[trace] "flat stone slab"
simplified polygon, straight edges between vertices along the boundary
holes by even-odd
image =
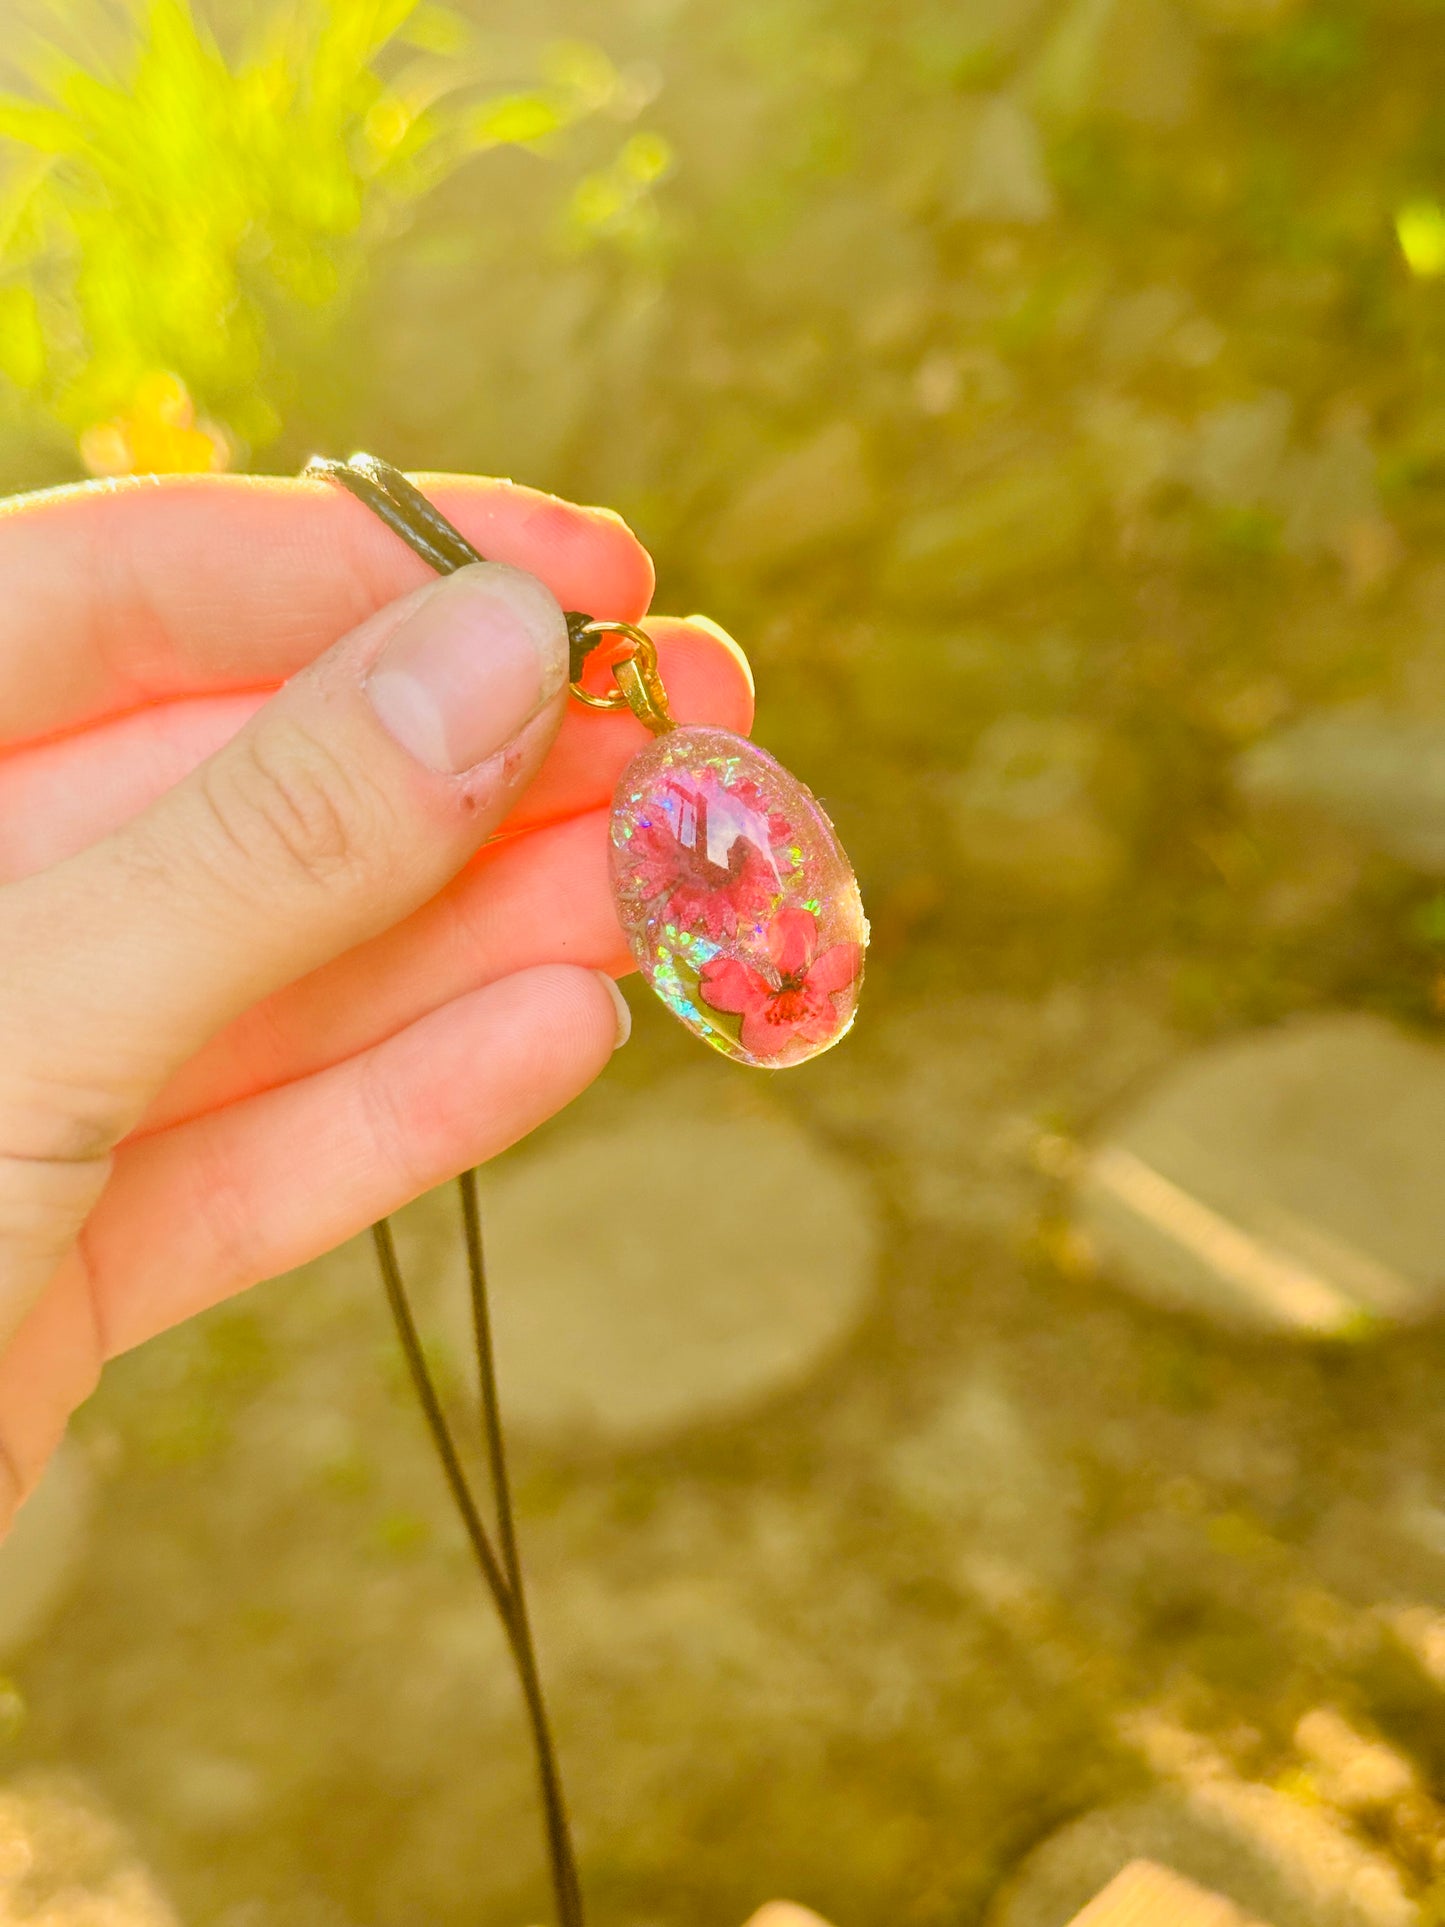
[[[1419,1915],[1390,1863],[1317,1813],[1266,1787],[1222,1782],[1218,1787],[1166,1792],[1085,1815],[1048,1840],[1030,1856],[1004,1899],[988,1917],[988,1927],[1092,1927],[1128,1923],[1132,1927],[1240,1927],[1241,1922],[1279,1927],[1418,1927]],[[1189,1889],[1228,1905],[1216,1918],[1196,1912],[1095,1915],[1088,1907],[1126,1869],[1141,1859],[1165,1868]]]
[[[1125,1115],[1088,1156],[1078,1185],[1076,1225],[1100,1266],[1145,1298],[1224,1326],[1305,1336],[1349,1337],[1425,1319],[1445,1309],[1445,1052],[1367,1014],[1331,1014],[1237,1039],[1189,1057]]]
[[[970,1366],[919,1428],[898,1439],[883,1461],[901,1506],[938,1528],[939,1570],[994,1606],[1005,1606],[1022,1596],[1065,1588],[1077,1564],[1083,1506],[1076,1474],[1047,1450],[1027,1404],[985,1360]]]
[[[8,1927],[179,1927],[178,1918],[138,1858],[125,1832],[81,1783],[68,1777],[47,1774],[28,1776],[0,1789],[0,1920]]]
[[[1445,875],[1445,720],[1359,708],[1315,713],[1255,745],[1240,759],[1237,774],[1242,791],[1254,803],[1305,812],[1339,826],[1427,874]]]
[[[1245,1915],[1230,1902],[1197,1886],[1154,1862],[1141,1860],[1131,1862],[1075,1920],[1070,1927],[1266,1927],[1265,1923]]]
[[[613,1126],[562,1133],[482,1173],[482,1203],[499,1378],[507,1422],[556,1434],[634,1442],[745,1411],[805,1381],[853,1328],[870,1294],[881,1237],[868,1175],[764,1100],[723,1118],[704,1109],[712,1082],[683,1077],[628,1098]],[[464,1258],[447,1197],[426,1203],[424,1228],[402,1221],[402,1256],[416,1255],[414,1269],[461,1359],[471,1351]]]

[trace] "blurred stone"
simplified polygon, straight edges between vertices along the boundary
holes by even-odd
[[[1407,609],[1409,637],[1398,667],[1398,700],[1405,713],[1445,715],[1445,560],[1424,561],[1412,572]]]
[[[954,86],[962,74],[993,71],[1001,60],[1022,48],[1048,0],[971,0],[966,8],[917,9],[899,18],[900,37],[917,66],[940,88]]]
[[[882,586],[886,596],[910,605],[965,603],[1069,565],[1082,553],[1090,507],[1083,483],[1066,461],[1039,457],[977,479],[952,503],[919,511],[904,520],[882,570]]]
[[[978,432],[1008,412],[1018,399],[1018,378],[1002,358],[990,350],[980,349],[963,352],[936,350],[921,361],[914,375],[913,394],[922,414],[933,416],[950,415],[966,432]]]
[[[763,1101],[739,1116],[719,1116],[707,1100],[712,1082],[685,1078],[644,1091],[610,1130],[559,1137],[506,1165],[483,1172],[483,1206],[499,1372],[508,1420],[555,1434],[638,1440],[742,1412],[804,1382],[858,1321],[872,1284],[881,1231],[867,1175]],[[470,1350],[464,1258],[451,1230],[433,1248],[431,1267],[461,1358]]]
[[[998,719],[982,735],[967,769],[944,781],[955,848],[965,864],[1035,898],[1076,902],[1097,898],[1115,881],[1124,863],[1121,844],[1097,813],[1090,791],[1100,749],[1096,733],[1075,718],[1012,715]]]
[[[1359,839],[1316,818],[1308,821],[1286,820],[1276,811],[1267,826],[1258,821],[1252,826],[1256,834],[1265,831],[1256,847],[1272,864],[1273,873],[1258,897],[1261,925],[1270,929],[1299,933],[1339,915],[1361,884],[1364,854]]]
[[[910,1510],[945,1527],[939,1538],[956,1548],[947,1568],[956,1580],[997,1607],[1041,1589],[1058,1589],[1066,1583],[1079,1549],[1080,1496],[1071,1473],[1047,1455],[1029,1411],[994,1371],[982,1366],[970,1370],[920,1430],[903,1438],[890,1453],[889,1469],[900,1498]]]
[[[22,1508],[8,1537],[0,1545],[0,1657],[8,1657],[40,1633],[63,1601],[84,1553],[92,1506],[90,1469],[76,1447],[64,1443],[51,1461],[34,1493]]]
[[[975,714],[997,703],[1017,662],[1017,644],[1005,631],[982,625],[904,618],[892,624],[870,625],[857,648],[840,658],[834,673],[845,676],[856,728],[868,731],[870,738],[911,755],[954,765],[963,759],[976,732]]]
[[[1190,295],[1175,283],[1157,283],[1119,296],[1109,304],[1101,325],[1100,350],[1105,362],[1122,369],[1129,369],[1163,352],[1170,336],[1190,312]]]
[[[1099,1263],[1142,1296],[1222,1325],[1303,1336],[1356,1336],[1376,1327],[1425,1319],[1445,1304],[1445,1054],[1370,1016],[1340,1013],[1228,1042],[1188,1059],[1129,1112],[1088,1158],[1078,1189],[1077,1222]]]
[[[833,349],[815,332],[818,320],[831,308],[849,331],[856,324],[861,302],[869,304],[897,291],[907,291],[934,306],[943,292],[935,236],[927,223],[900,217],[897,206],[880,222],[877,202],[837,185],[830,192],[816,182],[814,191],[795,204],[795,216],[766,247],[744,247],[734,258],[741,291],[751,287],[775,312],[812,329],[819,348],[818,373],[832,366]],[[747,358],[754,373],[769,347],[770,332],[761,338],[755,335]],[[822,390],[816,391],[809,418],[814,423],[826,419]],[[797,386],[781,395],[794,419],[800,391]],[[735,307],[734,333],[743,312]]]
[[[870,1137],[889,1161],[889,1189],[913,1221],[933,1231],[1017,1244],[1036,1222],[1049,1194],[1039,1155],[1047,1117],[1080,1109],[1093,1115],[1168,1061],[1174,1047],[1168,1034],[1136,995],[1084,995],[1075,985],[1060,985],[1046,997],[987,995],[947,998],[936,995],[871,1019],[869,1055],[832,1053],[815,1087],[835,1130]]]
[[[988,101],[978,118],[971,144],[966,149],[952,201],[952,212],[967,220],[1036,224],[1047,220],[1055,210],[1055,199],[1048,175],[1038,131],[1028,111],[1010,95],[997,94]]]
[[[0,1921],[7,1927],[178,1927],[178,1918],[138,1860],[126,1834],[81,1784],[57,1775],[33,1775],[0,1789]]]
[[[1193,21],[1171,0],[1133,0],[1115,7],[1101,36],[1093,102],[1096,110],[1148,128],[1178,128],[1190,120],[1198,101],[1201,66],[1199,37]]]
[[[1258,451],[1244,458],[1260,484],[1255,500],[1269,499],[1283,517],[1283,541],[1287,552],[1306,558],[1330,556],[1339,562],[1352,595],[1365,596],[1389,581],[1403,557],[1404,547],[1396,529],[1384,514],[1376,476],[1377,462],[1363,421],[1351,410],[1329,425],[1312,450],[1297,450],[1284,457],[1264,412],[1271,399],[1277,415],[1288,405],[1280,395],[1257,403],[1219,410],[1201,426],[1201,486],[1208,495],[1208,422],[1241,427],[1247,418],[1257,422]],[[1244,502],[1250,499],[1237,490],[1215,498]]]
[[[834,422],[802,446],[783,455],[746,485],[717,521],[706,544],[709,558],[717,568],[766,572],[842,542],[868,525],[876,513],[876,494],[859,428],[851,422]]]
[[[1408,1606],[1388,1611],[1382,1616],[1392,1632],[1433,1685],[1445,1692],[1445,1614],[1424,1606]]]
[[[1356,586],[1369,587],[1389,573],[1399,543],[1383,514],[1376,477],[1376,458],[1362,424],[1348,417],[1328,428],[1313,452],[1296,458],[1287,483],[1288,509],[1284,532],[1285,548],[1301,556],[1332,554],[1343,563],[1352,579],[1363,571],[1365,579]],[[1372,546],[1380,552],[1373,558],[1369,552]]]
[[[1116,0],[1070,0],[1053,23],[1028,77],[1028,96],[1038,111],[1050,119],[1067,125],[1083,116],[1092,107],[1102,43],[1115,9]]]
[[[1246,1916],[1230,1903],[1150,1860],[1131,1861],[1110,1883],[1108,1887],[1071,1922],[1069,1927],[1265,1927],[1264,1923]]]
[[[934,417],[946,415],[955,407],[962,389],[957,357],[939,349],[931,353],[919,364],[914,380],[914,396],[921,413]]]
[[[1310,1762],[1313,1782],[1323,1799],[1341,1811],[1366,1815],[1383,1813],[1419,1791],[1418,1779],[1410,1762],[1388,1744],[1358,1732],[1341,1714],[1330,1708],[1316,1708],[1298,1721],[1294,1736],[1296,1748]]]
[[[1127,516],[1138,510],[1158,488],[1179,476],[1189,449],[1189,435],[1182,425],[1162,413],[1144,409],[1131,398],[1099,391],[1086,397],[1080,411],[1081,426],[1089,440],[1116,509]]]
[[[1141,1859],[1160,1864],[1206,1892],[1222,1896],[1249,1918],[1277,1927],[1418,1927],[1419,1915],[1391,1864],[1320,1814],[1268,1788],[1221,1778],[1092,1813],[1066,1827],[1029,1857],[1006,1898],[989,1917],[989,1927],[1069,1927],[1081,1909],[1127,1866]],[[1158,1927],[1186,1921],[1189,1917],[1160,1913]]]
[[[1445,720],[1360,708],[1315,713],[1250,748],[1237,765],[1237,779],[1246,797],[1260,807],[1307,812],[1352,832],[1406,863],[1433,875],[1445,875]]]
[[[166,1809],[172,1824],[191,1834],[224,1836],[256,1823],[267,1803],[267,1788],[262,1774],[252,1762],[234,1756],[188,1749],[167,1757],[164,1778]]]
[[[1183,322],[1174,332],[1169,345],[1170,356],[1179,366],[1193,370],[1203,369],[1220,359],[1228,345],[1229,337],[1224,328],[1205,315],[1194,315]]]
[[[1226,404],[1206,412],[1199,420],[1188,465],[1189,477],[1201,495],[1215,504],[1235,508],[1256,508],[1279,505],[1284,491],[1284,464],[1289,445],[1294,406],[1289,396],[1280,391],[1267,391],[1251,401]]]
[[[904,286],[887,288],[873,299],[860,305],[855,319],[859,344],[873,354],[887,354],[904,350],[918,341],[927,330],[933,311],[932,289]]]

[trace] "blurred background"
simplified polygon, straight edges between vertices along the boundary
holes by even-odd
[[[708,1059],[643,996],[633,1046],[575,1109],[486,1174],[503,1372],[539,1631],[597,1923],[726,1927],[782,1891],[853,1927],[1059,1927],[1133,1854],[1160,1860],[1276,1927],[1428,1927],[1445,1913],[1445,688],[1445,12],[1437,0],[468,0],[136,0],[0,0],[0,487],[144,470],[296,467],[315,450],[500,474],[623,510],[659,560],[659,607],[707,609],[745,643],[759,679],[758,736],[823,795],[860,870],[875,941],[858,1031],[818,1065],[765,1080]],[[0,1562],[0,1913],[48,1927],[516,1927],[547,1914],[538,1825],[516,1696],[403,1380],[364,1246],[261,1289],[116,1365]],[[439,1366],[466,1400],[455,1228],[441,1196],[401,1220]]]

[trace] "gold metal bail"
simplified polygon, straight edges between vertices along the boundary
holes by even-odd
[[[586,623],[578,633],[587,636],[621,635],[634,645],[630,652],[612,666],[617,687],[603,695],[591,693],[574,680],[570,685],[571,693],[589,707],[612,712],[628,707],[653,734],[659,735],[676,727],[669,710],[666,692],[660,677],[656,646],[646,632],[634,625],[618,620],[599,619]]]

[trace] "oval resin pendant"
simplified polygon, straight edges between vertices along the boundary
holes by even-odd
[[[851,1027],[861,984],[868,928],[854,874],[830,821],[812,794],[771,756],[727,729],[688,726],[669,729],[627,765],[615,793],[611,821],[611,867],[619,914],[638,967],[681,1022],[730,1058],[774,1069],[802,1063],[835,1043]]]

